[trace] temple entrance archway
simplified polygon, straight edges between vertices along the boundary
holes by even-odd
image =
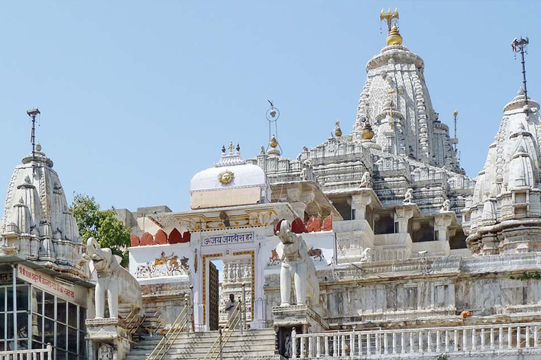
[[[203,287],[203,319],[205,326],[208,330],[215,330],[220,326],[225,326],[228,319],[228,314],[225,309],[227,301],[231,293],[237,299],[242,296],[243,288],[242,284],[244,284],[244,288],[246,303],[246,320],[248,325],[254,318],[254,300],[257,286],[262,286],[262,284],[256,284],[255,277],[256,271],[255,250],[245,250],[241,251],[231,251],[227,254],[219,253],[203,255],[203,262],[204,266],[202,283]]]

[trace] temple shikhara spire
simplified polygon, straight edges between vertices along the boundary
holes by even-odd
[[[512,50],[522,56],[523,81],[517,95],[504,106],[499,129],[487,152],[485,165],[474,179],[459,164],[457,131],[458,111],[436,112],[444,99],[431,99],[424,60],[405,46],[398,28],[398,9],[379,14],[387,29],[386,45],[366,62],[366,73],[355,116],[330,116],[320,119],[304,119],[311,131],[300,134],[287,125],[278,135],[279,110],[271,100],[266,113],[269,133],[259,137],[264,145],[256,152],[243,142],[243,151],[253,155],[243,159],[239,139],[215,145],[216,161],[202,159],[189,184],[190,207],[174,211],[164,205],[116,210],[116,216],[131,230],[128,270],[110,249],[101,247],[99,240],[108,240],[108,232],[97,232],[104,239],[81,239],[57,172],[34,138],[37,109],[27,111],[32,120],[32,152],[17,166],[7,187],[6,207],[0,227],[0,320],[4,321],[0,338],[0,358],[153,360],[166,359],[351,359],[539,359],[541,355],[541,130],[540,104],[527,96],[524,52],[529,39],[513,39]],[[298,154],[288,158],[279,145],[317,132],[319,137],[306,144],[288,143],[289,150],[297,146]],[[171,191],[177,192],[178,179],[165,176],[159,181],[169,181]],[[477,120],[461,109],[461,124]],[[22,357],[3,350],[26,350]],[[155,178],[145,177],[150,192]],[[416,19],[405,19],[403,31]],[[424,40],[409,38],[413,47]],[[258,137],[239,130],[240,137]],[[453,138],[449,134],[449,125],[454,126]]]

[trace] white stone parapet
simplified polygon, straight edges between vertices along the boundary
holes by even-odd
[[[450,357],[475,357],[496,358],[523,355],[532,355],[541,356],[541,323],[515,323],[505,324],[427,328],[334,332],[306,334],[291,334],[299,341],[291,340],[293,358],[316,359],[338,359],[353,358],[372,359],[403,358],[413,359],[428,358],[433,359],[442,353]]]

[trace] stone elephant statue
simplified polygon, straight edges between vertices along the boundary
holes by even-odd
[[[295,289],[295,293],[297,305],[306,305],[309,298],[311,307],[315,307],[319,305],[319,282],[316,275],[316,271],[314,263],[312,259],[308,254],[311,249],[304,240],[301,235],[296,234],[291,231],[291,227],[288,221],[284,219],[281,221],[279,229],[276,233],[281,242],[277,245],[276,250],[281,262],[280,282],[281,306],[290,306],[291,281],[294,280]]]
[[[120,265],[121,261],[121,257],[113,255],[111,249],[107,248],[102,249],[96,239],[91,237],[87,240],[87,244],[85,258],[90,261],[90,271],[96,270],[98,277],[95,292],[96,318],[105,318],[105,298],[107,297],[110,318],[118,318],[118,302],[130,304],[133,313],[139,313],[142,308],[142,300],[141,287],[137,280],[125,269]]]

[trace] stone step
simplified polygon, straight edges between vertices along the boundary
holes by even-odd
[[[248,348],[246,347],[255,348],[266,348],[274,345],[274,339],[271,340],[249,341],[251,342],[243,341],[228,342],[226,345],[227,348],[231,347],[235,347]],[[192,348],[203,347],[207,349],[211,347],[213,343],[192,343],[178,344],[174,343],[170,351],[174,351],[181,350],[188,348]],[[156,346],[142,346],[140,347],[134,347],[131,352],[133,353],[140,352],[152,352]]]
[[[247,330],[242,334],[238,330],[232,334],[222,352],[222,358],[226,360],[239,360],[243,357],[248,356],[272,356],[274,352],[274,333],[273,329],[259,329],[255,330]],[[203,359],[212,345],[218,337],[218,331],[210,331],[187,334],[181,333],[172,345],[167,354],[162,360],[185,359],[193,359],[191,360]],[[145,360],[158,344],[163,337],[160,336],[146,338],[132,347],[128,360]]]
[[[244,341],[257,340],[273,340],[275,336],[273,332],[259,334],[255,334],[251,332],[245,332],[242,336],[239,332],[235,332],[229,339],[229,342],[232,342],[238,339]],[[188,335],[184,333],[177,336],[176,342],[196,341],[199,342],[214,342],[218,338],[218,334],[204,335],[199,335],[205,333],[199,333]],[[145,339],[136,345],[134,346],[139,347],[141,344],[146,346],[151,345],[155,346],[161,341],[162,337],[155,336],[157,337],[145,337]]]

